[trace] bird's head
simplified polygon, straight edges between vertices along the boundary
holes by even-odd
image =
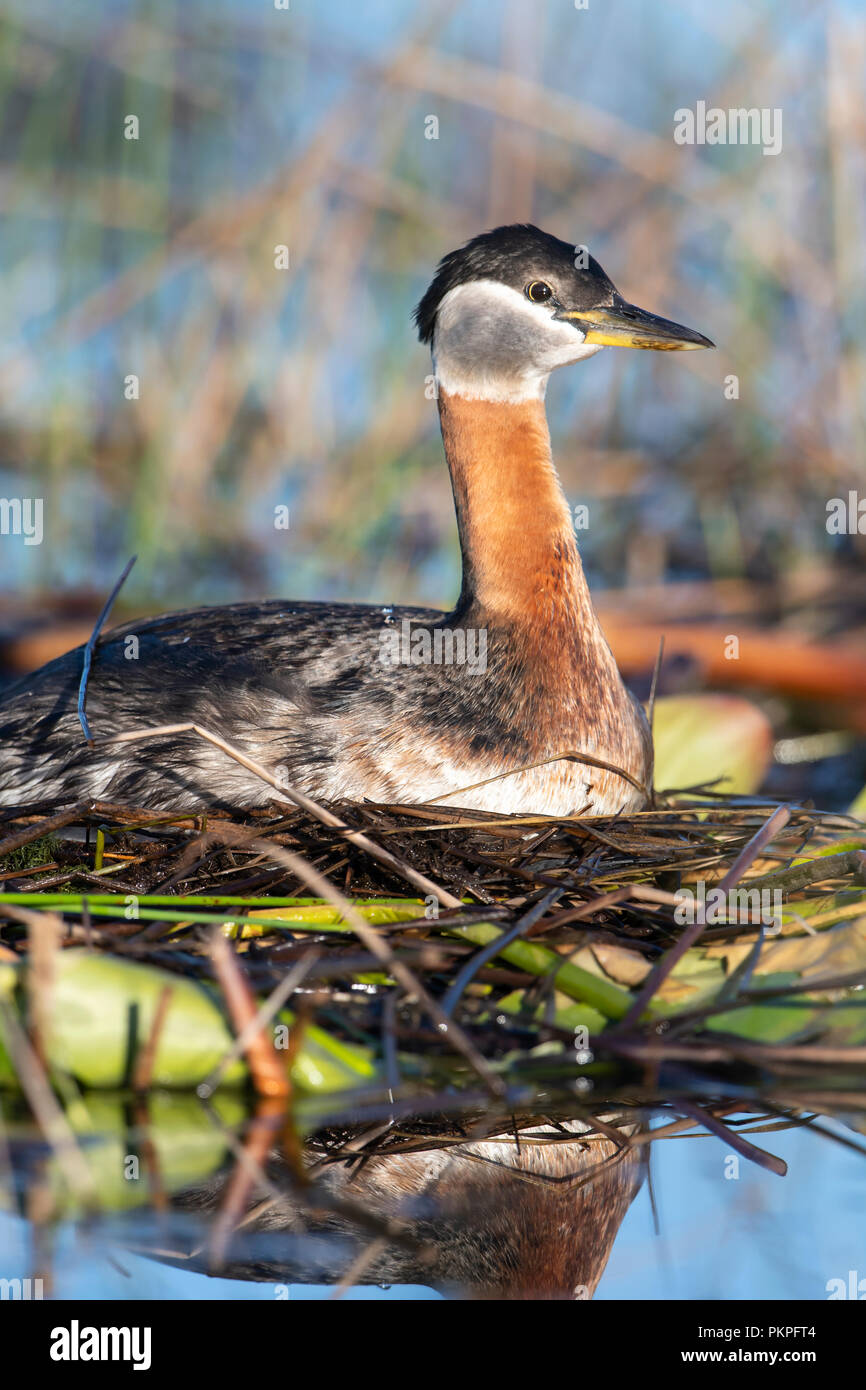
[[[714,346],[702,334],[626,303],[595,259],[582,246],[573,246],[530,225],[512,225],[485,232],[444,258],[414,314],[421,340],[431,344],[438,382],[446,392],[476,399],[515,401],[543,397],[548,376],[555,367],[575,363],[609,345],[673,351]]]

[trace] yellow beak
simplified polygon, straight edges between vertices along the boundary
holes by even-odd
[[[647,312],[618,299],[612,306],[583,310],[558,312],[554,318],[572,323],[585,333],[585,343],[603,346],[622,346],[640,349],[667,350],[692,350],[700,348],[712,348],[716,345],[708,338],[684,326]]]

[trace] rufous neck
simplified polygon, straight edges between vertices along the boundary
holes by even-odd
[[[440,388],[438,400],[444,446],[451,474],[462,553],[463,573],[460,610],[474,605],[490,617],[522,624],[578,622],[584,609],[592,613],[587,586],[577,548],[570,511],[553,464],[544,403],[541,399],[501,402],[450,395]]]

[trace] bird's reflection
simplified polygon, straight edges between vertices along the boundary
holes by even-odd
[[[273,1153],[250,1183],[218,1262],[212,1244],[200,1238],[185,1250],[160,1251],[160,1258],[221,1276],[286,1284],[422,1284],[459,1298],[508,1299],[579,1299],[593,1296],[618,1230],[642,1177],[638,1150],[627,1145],[628,1132],[609,1116],[601,1134],[576,1123],[534,1126],[510,1136],[366,1156],[346,1145],[337,1161],[307,1149],[301,1166]],[[234,1168],[180,1193],[173,1202],[174,1213],[224,1214],[238,1177]]]

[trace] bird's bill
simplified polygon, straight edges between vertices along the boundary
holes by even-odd
[[[585,310],[559,312],[555,317],[572,323],[585,333],[585,343],[603,346],[621,346],[642,349],[667,350],[689,350],[715,347],[714,343],[703,335],[682,325],[650,313],[630,304],[621,302],[611,307],[602,307]]]

